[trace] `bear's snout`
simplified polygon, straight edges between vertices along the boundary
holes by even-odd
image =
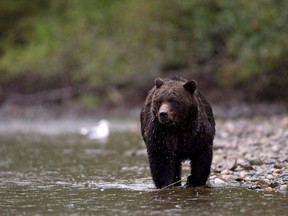
[[[168,113],[166,112],[160,112],[159,114],[160,118],[164,120],[168,118]]]
[[[173,122],[171,117],[169,104],[165,103],[161,105],[158,112],[158,119],[160,123],[165,124],[171,124]]]

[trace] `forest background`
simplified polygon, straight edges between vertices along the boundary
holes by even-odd
[[[155,0],[151,1],[127,0],[2,0],[0,4],[0,105],[9,103],[21,105],[46,104],[70,105],[72,104],[86,108],[128,106],[138,106],[142,104],[147,93],[156,77],[166,77],[170,75],[179,75],[189,79],[196,79],[201,89],[213,103],[233,100],[251,102],[287,102],[288,96],[288,0],[259,0],[255,1],[235,0]]]

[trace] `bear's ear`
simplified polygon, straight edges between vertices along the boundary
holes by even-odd
[[[189,80],[191,81],[187,81],[184,85],[184,88],[189,92],[193,94],[195,91],[197,87],[197,82],[194,80]]]
[[[162,79],[158,78],[155,80],[155,84],[156,88],[160,88],[163,84],[164,83]]]

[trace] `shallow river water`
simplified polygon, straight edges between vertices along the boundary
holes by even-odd
[[[76,133],[65,133],[45,135],[37,133],[2,133],[0,139],[0,215],[174,215],[287,215],[288,209],[288,199],[287,194],[271,192],[259,192],[237,187],[217,187],[183,188],[156,190],[152,182],[145,153],[145,149],[138,130],[126,130],[112,131],[111,135],[106,142],[98,142],[87,138]],[[183,185],[188,173],[184,170]]]

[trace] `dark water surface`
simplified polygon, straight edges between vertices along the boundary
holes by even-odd
[[[18,134],[1,134],[0,141],[0,215],[288,215],[288,198],[286,194],[257,192],[239,188],[203,188],[155,190],[151,179],[143,143],[138,132],[122,132],[111,133],[107,143],[102,143],[90,140],[77,134],[45,135],[26,133]]]

